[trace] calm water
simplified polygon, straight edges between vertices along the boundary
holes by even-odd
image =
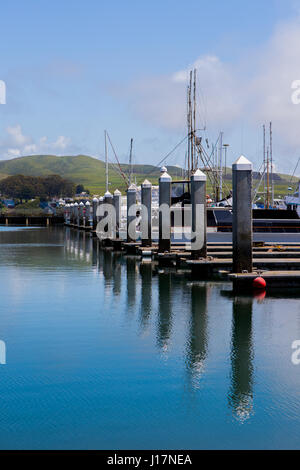
[[[7,449],[48,449],[71,448],[76,449],[201,448],[299,448],[300,424],[300,366],[291,364],[292,342],[300,338],[300,319],[299,298],[280,299],[270,298],[260,299],[231,297],[228,283],[192,283],[180,274],[152,274],[150,265],[140,265],[138,259],[100,251],[88,235],[64,229],[28,228],[0,228],[0,339],[6,343],[7,352],[6,365],[0,365],[0,447]]]

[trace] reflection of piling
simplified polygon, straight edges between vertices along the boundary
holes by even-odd
[[[158,310],[157,335],[157,342],[160,348],[167,349],[170,341],[172,326],[172,312],[171,289],[171,274],[169,273],[167,274],[159,274],[158,285],[158,301],[159,305]]]
[[[207,354],[208,343],[207,308],[207,285],[201,286],[193,285],[191,292],[191,308],[190,331],[187,352],[187,362],[188,370],[191,375],[193,380],[198,380],[203,372],[204,364]],[[196,382],[194,386],[197,386]]]
[[[129,307],[133,307],[135,305],[136,297],[136,257],[127,256],[126,260],[127,270],[127,299],[128,305]]]
[[[131,242],[136,241],[136,215],[135,211],[136,199],[136,186],[132,183],[127,190],[127,242]]]
[[[206,242],[206,228],[207,224],[206,203],[206,175],[198,168],[195,173],[191,177],[191,192],[192,226],[191,253],[192,259],[197,259],[201,257],[206,257],[207,253]]]
[[[121,213],[121,193],[117,188],[114,192],[113,199],[113,203],[115,211],[115,220],[116,224],[115,233],[116,238],[119,238],[120,225]]]
[[[146,179],[141,186],[141,202],[142,206],[141,209],[141,230],[142,246],[146,247],[147,246],[151,246],[152,242],[151,236],[152,228],[152,184]]]
[[[141,298],[140,317],[140,321],[141,329],[144,330],[146,329],[149,323],[151,313],[152,309],[152,267],[151,263],[140,263],[141,287]]]
[[[243,420],[248,418],[252,410],[253,390],[253,355],[252,332],[252,308],[253,298],[238,297],[233,300],[232,338],[231,345],[231,388],[228,397],[230,406],[238,419]]]
[[[171,197],[171,185],[172,179],[170,175],[168,175],[166,167],[162,167],[161,171],[161,175],[159,179],[159,252],[169,252],[171,247],[171,219],[170,215]]]
[[[241,156],[232,166],[233,203],[233,218],[232,229],[233,251],[233,273],[241,273],[244,271],[252,272],[252,163],[243,156]]]

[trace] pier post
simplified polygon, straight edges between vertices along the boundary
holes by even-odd
[[[108,224],[105,226],[104,230],[107,238],[112,238],[112,224],[111,213],[109,213],[105,212],[105,216],[107,216],[109,220]],[[112,194],[108,191],[107,191],[104,196],[104,204],[114,205],[113,204],[113,198]]]
[[[171,176],[167,172],[167,168],[162,166],[161,171],[161,175],[159,179],[159,252],[169,252],[171,247],[171,216],[170,212],[171,200],[171,184],[172,180]]]
[[[113,202],[115,211],[115,219],[116,223],[115,232],[115,237],[118,238],[119,238],[120,225],[121,213],[121,197],[122,197],[121,193],[117,188],[114,192],[113,198]]]
[[[206,258],[207,254],[206,238],[207,224],[206,199],[206,175],[198,168],[195,173],[191,177],[191,196],[192,224],[191,231],[192,229],[191,246],[191,259],[197,259],[201,257]]]
[[[136,219],[136,215],[133,210],[132,207],[136,205],[136,186],[132,183],[127,190],[127,242],[131,242],[136,241],[136,228],[134,229],[131,227],[135,227]]]
[[[94,197],[92,203],[92,215],[93,225],[93,229],[96,229],[97,223],[97,206],[99,201],[98,198]]]
[[[93,226],[93,214],[90,202],[88,200],[86,203],[86,221],[88,222],[88,226],[91,227]]]
[[[78,204],[76,201],[74,204],[74,225],[80,226],[79,225],[79,209]]]
[[[252,214],[252,163],[243,156],[240,156],[232,166],[233,205],[232,237],[233,245],[233,273],[242,273],[243,271],[252,272]]]
[[[81,201],[79,205],[79,224],[77,225],[82,226],[84,225],[83,219],[84,221],[84,203]]]
[[[98,201],[97,208],[97,209],[99,208],[98,213],[98,215],[100,211],[100,207],[104,202],[104,198],[102,197],[100,197]],[[101,221],[103,217],[104,216],[97,215],[97,223]]]
[[[74,223],[73,222],[74,212],[74,205],[72,202],[70,205],[70,224]]]
[[[142,183],[141,188],[141,230],[142,246],[144,247],[151,246],[152,242],[152,185],[147,179]]]
[[[65,222],[68,226],[70,223],[70,204],[66,204],[65,207],[66,211],[66,215]]]

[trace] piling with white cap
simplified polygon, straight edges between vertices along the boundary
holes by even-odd
[[[171,176],[167,172],[167,168],[162,166],[161,171],[161,175],[159,179],[159,252],[169,252],[171,247],[171,216],[170,212],[171,202],[171,184],[172,180]]]
[[[85,225],[89,224],[87,225],[91,227],[93,226],[93,216],[92,209],[91,205],[89,201],[87,201],[85,206],[86,211],[85,216],[87,224]]]
[[[72,202],[70,205],[70,224],[74,223],[73,222],[74,214],[74,205]]]
[[[119,238],[120,223],[121,215],[121,197],[122,197],[121,193],[117,188],[114,192],[113,197],[113,203],[115,211],[115,215],[116,225],[115,232],[116,238]]]
[[[112,217],[111,219],[112,214],[108,211],[105,211],[104,216],[104,217],[108,217],[108,223],[105,225],[104,230],[106,237],[111,238],[112,236]],[[113,195],[108,191],[105,192],[103,200],[104,204],[114,205],[113,204]]]
[[[141,230],[142,246],[144,247],[151,246],[152,242],[151,234],[152,230],[152,184],[146,178],[141,186],[141,205],[142,203],[141,212]]]
[[[192,259],[196,259],[207,256],[207,247],[206,240],[207,222],[206,199],[206,175],[198,168],[191,177],[191,199],[192,221],[191,255]]]
[[[84,218],[84,203],[81,201],[79,205],[79,219],[78,226],[83,226],[84,224],[83,220]]]
[[[136,195],[137,189],[135,185],[131,184],[127,190],[127,242],[137,241],[136,240],[136,230],[135,226],[136,222],[136,214],[133,208],[136,204]]]
[[[92,215],[93,225],[93,229],[96,229],[97,221],[97,206],[99,201],[98,198],[94,197],[92,201]]]
[[[79,227],[79,209],[78,204],[76,201],[74,204],[74,224],[78,225]]]
[[[252,164],[245,156],[240,156],[232,166],[233,207],[232,235],[233,245],[233,273],[252,272],[253,267],[252,258],[252,240],[253,236],[252,231]]]

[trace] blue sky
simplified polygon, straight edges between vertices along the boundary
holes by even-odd
[[[5,81],[7,89],[6,104],[0,106],[0,158],[4,159],[32,153],[74,154],[83,153],[103,158],[103,130],[108,129],[121,160],[125,161],[128,157],[130,137],[134,137],[134,155],[137,163],[157,163],[186,134],[185,121],[185,73],[191,67],[197,67],[199,98],[198,122],[207,126],[207,136],[215,142],[219,131],[223,130],[225,140],[230,144],[229,161],[233,161],[243,151],[258,167],[261,159],[261,127],[264,122],[273,121],[274,133],[274,156],[278,170],[292,172],[300,152],[298,129],[300,108],[291,103],[291,82],[300,78],[300,56],[298,52],[300,38],[299,1],[266,0],[243,2],[233,0],[189,1],[163,0],[141,1],[51,0],[12,0],[1,5],[0,52],[0,79]],[[185,151],[184,145],[169,158],[169,164],[183,164]]]

